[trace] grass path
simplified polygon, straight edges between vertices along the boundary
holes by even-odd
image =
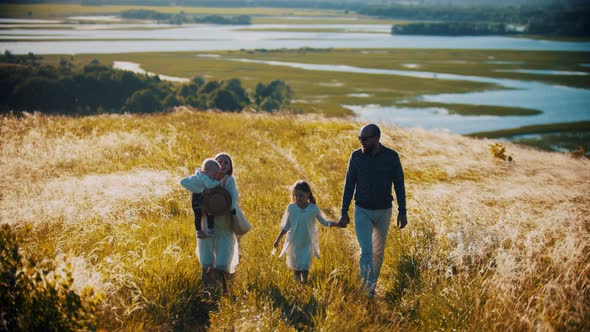
[[[209,325],[214,330],[436,330],[584,330],[590,328],[590,219],[590,161],[506,144],[507,151],[515,160],[509,163],[493,157],[488,148],[491,141],[415,129],[383,128],[382,143],[399,151],[404,166],[408,197],[409,225],[403,232],[391,227],[376,301],[370,303],[358,289],[358,247],[352,226],[346,229],[320,229],[321,258],[314,262],[309,285],[296,284],[283,261],[270,254],[282,214],[290,200],[289,186],[301,177],[310,182],[321,208],[332,218],[338,218],[344,177],[350,152],[358,147],[355,137],[361,124],[307,115],[226,114],[180,110],[166,114],[71,117],[33,115],[0,117],[0,222],[12,225],[19,235],[23,255],[71,264],[77,290],[89,284],[104,295],[100,321],[104,329],[144,330],[193,329]],[[241,206],[255,229],[240,239],[241,259],[228,296],[213,301],[200,293],[200,268],[194,253],[195,239],[188,193],[177,184],[182,176],[193,172],[203,158],[226,150],[234,159]]]

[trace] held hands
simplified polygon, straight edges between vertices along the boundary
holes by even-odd
[[[350,223],[350,219],[348,215],[347,214],[343,214],[337,223],[335,223],[334,227],[345,228],[346,228],[349,223]]]

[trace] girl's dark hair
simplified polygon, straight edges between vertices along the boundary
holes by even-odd
[[[224,152],[220,152],[222,153],[218,153],[215,157],[215,160],[217,160],[217,158],[223,156],[228,158],[229,160],[230,165],[227,174],[228,175],[232,176],[233,172],[233,163],[232,158],[229,156],[230,155]]]
[[[309,201],[314,204],[316,204],[316,199],[311,190],[310,186],[306,181],[302,180],[298,180],[293,186],[292,189],[293,191],[298,190],[302,191],[308,194],[309,194]]]

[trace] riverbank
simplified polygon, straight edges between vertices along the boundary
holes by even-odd
[[[498,138],[521,144],[535,147],[541,149],[553,151],[570,152],[590,156],[590,122],[584,121],[585,122],[563,123],[544,125],[526,126],[524,127],[487,132],[476,133],[468,135],[472,137],[489,138]]]

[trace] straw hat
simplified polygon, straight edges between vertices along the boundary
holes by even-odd
[[[214,187],[203,192],[203,199],[202,206],[206,213],[213,215],[221,215],[229,212],[231,208],[232,202],[232,198],[229,192],[225,189],[221,187]]]

